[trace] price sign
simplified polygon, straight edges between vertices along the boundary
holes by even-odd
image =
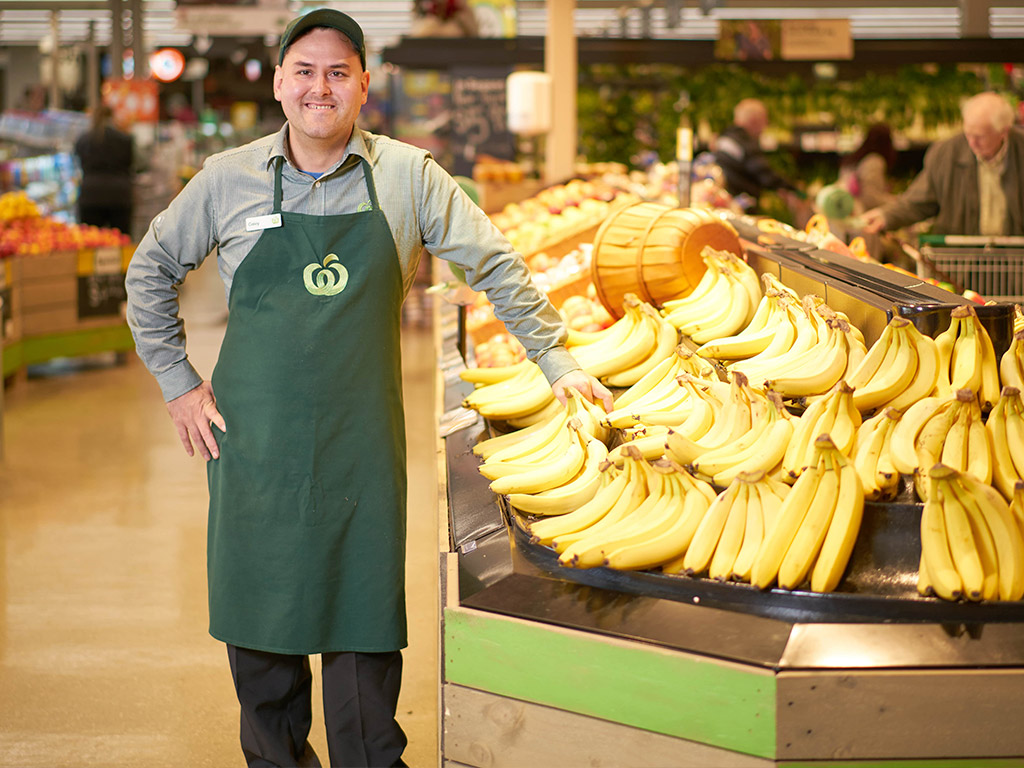
[[[91,274],[78,277],[78,315],[79,319],[108,316],[118,316],[121,312],[121,306],[127,299],[124,281],[124,275],[119,272],[115,274]]]
[[[513,160],[515,156],[514,136],[507,130],[506,82],[510,69],[502,67],[478,67],[474,68],[452,68],[451,73],[451,84],[452,146],[456,148],[452,174],[470,177],[477,155],[484,154],[503,160]]]

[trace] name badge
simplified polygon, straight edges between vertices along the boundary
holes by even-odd
[[[282,218],[280,213],[251,217],[247,217],[245,222],[247,231],[254,231],[278,227],[282,227]]]

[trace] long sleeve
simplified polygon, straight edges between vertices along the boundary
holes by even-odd
[[[857,166],[856,172],[859,189],[859,201],[866,210],[886,204],[895,197],[889,192],[885,158],[873,152],[863,157]]]
[[[495,315],[524,346],[530,359],[538,363],[550,382],[580,367],[563,345],[568,336],[561,318],[546,296],[535,285],[523,258],[486,216],[469,198],[452,178],[433,159],[425,158],[423,166],[420,211],[424,245],[429,252],[464,269],[471,288],[485,293],[495,308]]]
[[[899,229],[932,217],[938,214],[940,206],[940,196],[934,180],[936,154],[940,145],[933,144],[926,152],[922,170],[903,193],[882,207],[882,211],[885,217],[885,226],[887,230]]]
[[[203,379],[190,363],[186,355],[184,326],[179,314],[179,287],[188,272],[199,266],[215,246],[214,209],[204,192],[205,172],[201,170],[172,201],[167,209],[156,217],[134,253],[126,274],[128,301],[127,319],[133,335],[139,356],[156,379],[166,401],[172,400],[198,386]]]

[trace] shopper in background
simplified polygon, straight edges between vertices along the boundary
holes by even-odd
[[[771,166],[760,145],[760,136],[768,124],[768,113],[764,103],[757,99],[748,98],[740,101],[734,108],[734,121],[716,140],[714,154],[716,161],[723,171],[726,189],[732,196],[747,195],[753,202],[748,208],[748,212],[757,212],[759,198],[764,190],[773,190],[778,192],[785,202],[793,208],[799,197],[791,193],[797,190],[796,186],[776,172]]]
[[[140,355],[157,379],[184,447],[207,458],[210,493],[208,560],[210,633],[226,643],[241,710],[241,746],[250,766],[320,765],[307,740],[311,719],[309,654],[322,654],[324,709],[331,765],[400,766],[406,738],[395,718],[406,633],[404,586],[406,474],[400,355],[400,307],[415,274],[422,247],[464,269],[471,287],[485,292],[510,331],[520,339],[564,403],[568,386],[611,407],[610,392],[581,370],[565,348],[566,332],[558,313],[532,283],[523,259],[428,152],[354,127],[370,86],[362,30],[352,18],[336,10],[320,9],[294,20],[283,35],[273,91],[288,120],[280,132],[213,156],[150,226],[127,271],[128,315]],[[188,361],[175,287],[215,249],[229,299],[229,318],[213,381],[204,381]]]
[[[903,194],[882,206],[869,210],[863,215],[864,231],[869,233],[897,229],[934,217],[931,232],[938,234],[988,235],[1024,235],[1024,133],[1013,128],[1013,109],[1006,99],[994,92],[983,92],[967,100],[962,107],[963,132],[955,137],[934,143],[925,154],[923,169]]]
[[[843,159],[840,165],[840,182],[853,196],[857,204],[858,212],[877,207],[892,199],[888,176],[895,164],[897,158],[889,126],[882,123],[876,123],[869,127],[863,140],[858,148]]]
[[[93,110],[91,129],[80,136],[75,143],[75,152],[81,165],[82,173],[78,204],[78,218],[81,223],[104,227],[113,227],[128,235],[132,233],[133,195],[133,138],[114,126],[112,109],[102,103]]]

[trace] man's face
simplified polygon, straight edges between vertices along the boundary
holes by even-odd
[[[1007,136],[1008,131],[997,131],[993,129],[990,118],[985,114],[976,112],[965,116],[963,127],[964,134],[972,151],[977,156],[984,160],[989,160],[997,154]]]
[[[369,74],[362,70],[358,53],[344,36],[332,29],[313,29],[288,47],[283,63],[275,68],[274,96],[281,104],[290,127],[290,134],[295,141],[346,142],[368,93]]]

